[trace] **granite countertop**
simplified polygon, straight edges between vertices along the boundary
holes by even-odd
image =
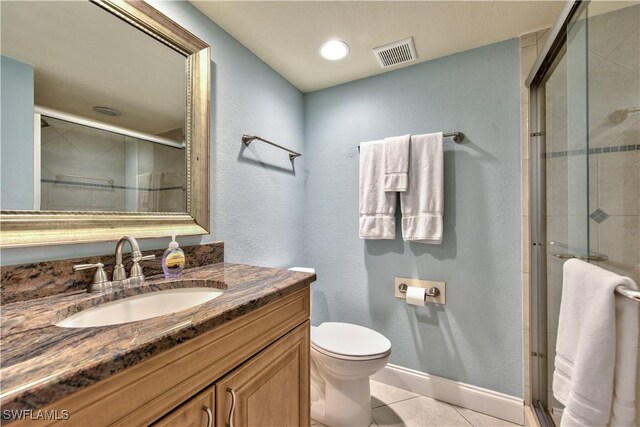
[[[160,276],[149,277],[143,286],[102,294],[64,294],[2,305],[1,321],[2,329],[0,356],[0,402],[4,410],[37,409],[64,397],[176,345],[186,341],[231,320],[307,286],[315,280],[315,274],[237,264],[220,263],[184,270],[182,278],[166,280]],[[155,290],[194,286],[205,286],[225,290],[222,295],[206,303],[172,314],[119,325],[88,328],[60,328],[53,323],[73,313],[100,303]]]

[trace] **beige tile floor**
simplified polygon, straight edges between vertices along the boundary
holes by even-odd
[[[371,380],[372,408],[372,427],[393,426],[435,427],[446,426],[487,426],[491,427],[518,426],[512,423],[430,398],[425,397],[408,391],[377,382]],[[312,427],[323,427],[323,425],[312,420]]]

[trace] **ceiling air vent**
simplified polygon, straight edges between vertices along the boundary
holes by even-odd
[[[372,49],[381,67],[385,68],[412,61],[417,59],[417,55],[413,37],[409,37],[409,38],[384,45]]]

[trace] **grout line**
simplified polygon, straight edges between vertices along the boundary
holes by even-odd
[[[395,404],[395,403],[404,402],[404,401],[420,397],[420,395],[415,396],[409,397],[392,402],[388,403],[384,403],[381,405],[375,407],[372,407],[372,409],[376,409],[380,408],[384,406],[389,406]]]
[[[455,406],[446,402],[424,396],[416,396],[401,400],[388,404],[382,405],[378,407],[372,409],[372,419],[379,427],[379,424],[373,415],[373,410],[382,408],[386,406],[390,407],[397,403],[403,402],[421,397],[426,397],[433,400],[451,407],[452,409],[462,417],[462,419],[468,423],[468,425],[473,427],[473,424],[462,414],[455,408]]]
[[[382,405],[378,406],[374,408],[372,406],[372,410],[375,409],[381,408],[385,406],[390,406],[394,404],[417,398],[422,397],[421,395],[417,395],[415,396],[409,397],[404,399],[398,400],[390,403],[386,403]]]
[[[469,425],[473,426],[473,424],[459,411],[457,409],[454,405],[449,404],[466,422],[470,424]]]

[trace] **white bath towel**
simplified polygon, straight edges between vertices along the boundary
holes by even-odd
[[[616,358],[614,376],[614,395],[609,426],[622,427],[638,426],[635,423],[636,407],[639,398],[636,386],[638,349],[638,329],[639,317],[638,302],[621,296],[616,296]]]
[[[628,299],[629,305],[622,301],[622,297],[615,295],[615,288],[619,285],[624,285],[636,290],[636,284],[630,279],[576,259],[565,262],[563,274],[563,284],[553,380],[553,390],[555,398],[565,406],[561,420],[561,426],[631,426],[634,422],[635,381],[638,327],[638,303]]]
[[[409,181],[407,191],[400,195],[402,215],[402,233],[404,241],[412,241],[429,244],[441,244],[443,237],[444,176],[443,132],[411,136],[410,149]]]
[[[163,173],[144,173],[137,175],[137,184],[138,188],[137,207],[137,212],[161,212],[160,199],[161,192],[159,190],[161,187]]]
[[[363,142],[360,146],[359,195],[359,238],[364,239],[395,239],[395,223],[396,193],[388,193],[384,191],[384,141]]]
[[[406,192],[408,183],[409,155],[410,143],[410,135],[394,137],[385,139],[385,172],[384,187],[386,192]]]

